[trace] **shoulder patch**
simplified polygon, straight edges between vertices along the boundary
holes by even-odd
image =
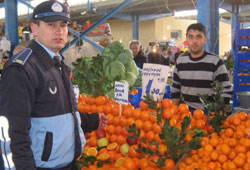
[[[13,63],[17,63],[23,65],[24,65],[27,60],[31,54],[32,52],[33,51],[29,48],[26,48],[16,56],[12,61]]]

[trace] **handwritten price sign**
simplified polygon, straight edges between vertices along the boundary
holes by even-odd
[[[170,70],[171,69],[167,66],[156,64],[145,63],[143,66],[142,79],[142,96],[144,96],[147,94],[153,95],[155,101],[161,101],[164,95],[168,77],[168,73]]]

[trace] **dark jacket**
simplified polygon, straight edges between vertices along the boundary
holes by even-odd
[[[46,51],[38,43],[33,40],[23,51],[16,56],[12,57],[5,67],[2,74],[2,78],[0,82],[0,115],[7,118],[9,125],[9,134],[3,133],[4,136],[9,135],[10,140],[2,141],[5,145],[1,145],[2,149],[6,151],[4,157],[7,158],[8,154],[12,154],[15,167],[8,167],[18,169],[16,170],[53,169],[68,170],[72,169],[72,163],[81,153],[81,151],[86,142],[81,128],[86,128],[85,132],[98,127],[98,114],[94,115],[95,122],[87,130],[86,125],[90,123],[90,117],[85,114],[79,114],[76,103],[71,81],[69,77],[71,69],[62,62],[60,71],[59,67],[56,67],[54,62]],[[84,123],[81,127],[81,118]]]
[[[140,52],[137,54],[138,55],[134,57],[134,60],[137,66],[138,67],[142,69],[143,68],[143,64],[146,63],[147,63],[147,61],[146,57],[145,57],[143,52],[142,51],[138,51]]]
[[[150,52],[148,56],[148,63],[159,64],[165,65],[169,65],[169,59],[167,58],[168,59],[165,58],[159,53]]]

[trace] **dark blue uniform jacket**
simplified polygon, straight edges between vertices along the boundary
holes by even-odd
[[[72,162],[81,154],[82,148],[85,144],[85,140],[83,132],[89,132],[98,127],[99,118],[97,114],[90,115],[86,114],[79,114],[71,82],[69,78],[71,70],[62,62],[60,71],[59,67],[56,67],[54,62],[49,55],[36,41],[32,40],[25,50],[24,50],[16,56],[12,57],[5,66],[0,83],[0,117],[2,130],[0,133],[0,139],[1,147],[4,157],[6,169],[28,170],[41,169],[54,169],[63,170],[72,169]]]

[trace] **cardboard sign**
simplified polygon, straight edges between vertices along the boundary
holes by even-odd
[[[117,82],[116,80],[115,85],[115,96],[114,100],[117,102],[124,104],[128,104],[129,100],[128,102],[128,85],[129,87],[128,83]]]
[[[142,76],[142,98],[147,94],[153,95],[155,101],[161,101],[163,98],[165,91],[167,83],[168,75],[168,73],[170,69],[168,66],[158,64],[144,63],[143,67]]]

